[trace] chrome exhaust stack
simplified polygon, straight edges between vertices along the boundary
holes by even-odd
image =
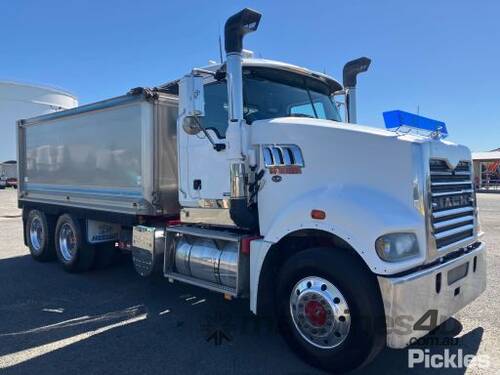
[[[357,75],[367,71],[370,65],[371,61],[368,57],[362,57],[355,60],[346,63],[343,69],[343,82],[345,93],[345,101],[347,118],[346,119],[348,123],[357,123],[356,102],[356,95]]]
[[[227,156],[230,163],[231,194],[230,199],[230,215],[235,224],[241,227],[252,229],[257,226],[256,212],[248,207],[248,198],[245,167],[246,155],[248,145],[244,144],[243,140],[248,138],[244,135],[245,127],[243,100],[242,65],[243,39],[246,34],[256,31],[261,18],[261,14],[250,9],[246,8],[229,18],[226,22],[224,30],[225,34],[226,68],[229,110],[228,126],[226,136],[228,145]]]

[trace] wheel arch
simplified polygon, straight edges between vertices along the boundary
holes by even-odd
[[[336,234],[322,229],[317,229],[310,228],[296,230],[287,234],[278,241],[271,244],[268,247],[261,265],[258,276],[258,283],[256,286],[255,301],[251,303],[252,309],[257,315],[268,316],[272,316],[274,312],[274,298],[275,290],[274,283],[276,276],[281,268],[289,258],[298,253],[312,247],[328,247],[343,254],[349,254],[356,259],[360,266],[364,268],[366,272],[372,274],[372,272],[366,262],[350,243]]]

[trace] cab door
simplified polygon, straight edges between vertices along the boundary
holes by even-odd
[[[182,124],[178,120],[178,125],[179,181],[179,200],[182,207],[207,207],[208,201],[221,200],[230,196],[230,187],[229,164],[226,158],[226,150],[216,151],[210,141],[203,132],[193,135],[187,134],[182,128]],[[201,124],[209,134],[214,142],[225,144],[225,135],[228,123],[228,111],[227,86],[225,81],[206,83],[204,87],[205,103],[205,116],[199,118]]]

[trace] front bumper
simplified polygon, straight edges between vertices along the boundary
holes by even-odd
[[[442,264],[406,275],[397,277],[385,277],[379,276],[378,280],[384,304],[387,330],[387,345],[391,348],[404,348],[414,339],[420,338],[445,321],[480,295],[486,289],[486,261],[485,246],[483,242],[477,248],[461,256]],[[453,282],[452,278],[457,278],[457,271],[467,268],[467,272],[465,276]],[[440,283],[440,288],[436,285]]]

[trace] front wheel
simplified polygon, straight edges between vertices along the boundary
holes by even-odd
[[[383,309],[376,279],[367,268],[363,266],[357,258],[346,249],[315,248],[303,251],[291,257],[285,264],[280,273],[277,291],[277,311],[280,328],[286,340],[293,350],[311,364],[331,372],[340,373],[356,369],[370,362],[385,345],[385,325]]]

